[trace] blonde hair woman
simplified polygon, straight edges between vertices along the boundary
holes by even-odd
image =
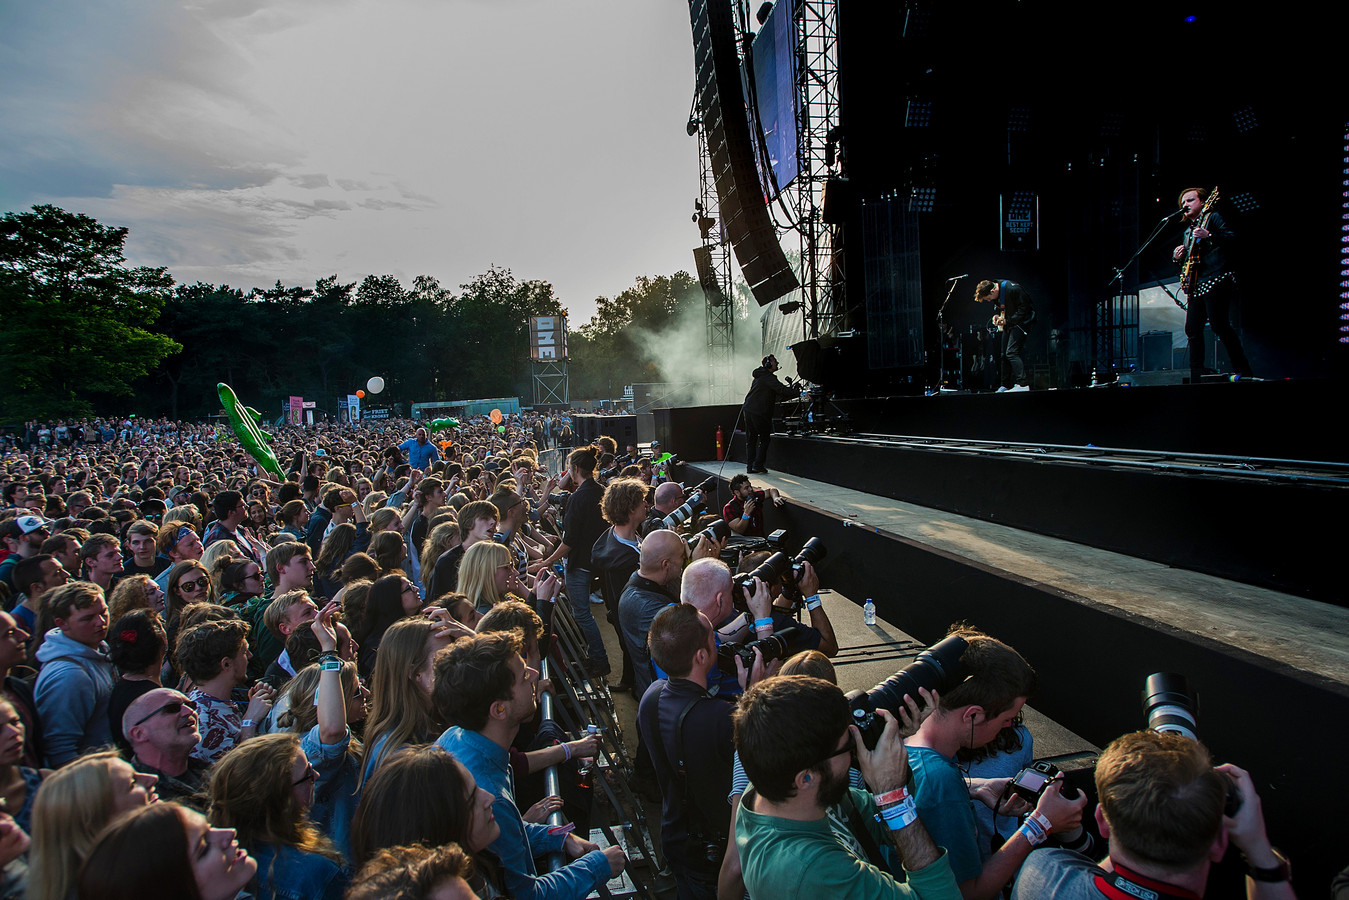
[[[458,576],[458,590],[466,595],[478,611],[484,613],[499,603],[509,599],[523,599],[528,593],[519,579],[510,551],[503,545],[490,541],[480,541],[467,550],[460,565]]]

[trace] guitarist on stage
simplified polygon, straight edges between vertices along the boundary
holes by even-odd
[[[1187,225],[1182,243],[1173,252],[1173,260],[1185,266],[1181,284],[1188,298],[1185,332],[1188,339],[1192,384],[1199,383],[1204,369],[1205,357],[1203,334],[1206,318],[1211,322],[1213,331],[1223,344],[1237,373],[1245,378],[1254,375],[1244,352],[1239,335],[1230,322],[1231,308],[1239,293],[1233,273],[1228,264],[1226,251],[1234,242],[1235,234],[1208,200],[1211,192],[1202,188],[1186,188],[1179,196],[1179,206]]]
[[[1029,390],[1029,385],[1021,355],[1029,329],[1035,318],[1034,308],[1029,297],[1019,284],[1005,280],[996,281],[982,280],[976,287],[975,302],[992,302],[997,304],[998,308],[992,322],[1002,334],[1003,340],[1002,357],[999,361],[999,392]]]

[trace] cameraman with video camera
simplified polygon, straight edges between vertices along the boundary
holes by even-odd
[[[1095,816],[1101,835],[1109,841],[1109,855],[1099,865],[1072,850],[1052,849],[1031,854],[1014,886],[1011,900],[1099,900],[1103,898],[1202,898],[1211,865],[1224,857],[1229,841],[1242,851],[1248,866],[1247,897],[1253,900],[1280,900],[1294,897],[1287,861],[1269,844],[1260,799],[1247,772],[1233,765],[1214,767],[1206,747],[1191,737],[1147,730],[1121,736],[1108,746],[1097,761],[1095,780],[1099,801]]]
[[[1035,688],[1035,672],[1013,648],[973,629],[959,628],[947,636],[962,638],[967,644],[958,662],[965,678],[941,693],[938,707],[908,743],[908,760],[913,773],[913,789],[919,815],[937,843],[947,849],[951,867],[965,900],[990,900],[1000,894],[1033,849],[1053,834],[1078,837],[1086,796],[1071,800],[1063,796],[1061,780],[1047,781],[1025,823],[985,863],[981,861],[971,800],[979,800],[1003,815],[1021,814],[1031,805],[1019,796],[1006,799],[1010,779],[967,779],[955,762],[960,748],[978,748],[995,740],[1003,729],[1011,726]]]

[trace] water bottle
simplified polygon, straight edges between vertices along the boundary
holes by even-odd
[[[864,624],[869,626],[876,625],[876,608],[874,603],[871,598],[867,598],[863,608],[864,614]]]
[[[585,788],[592,788],[595,766],[595,757],[591,756],[580,757],[578,762],[577,783],[578,787]],[[600,731],[597,725],[591,724],[587,726],[587,733],[594,738]]]

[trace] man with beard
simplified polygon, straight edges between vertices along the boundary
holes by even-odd
[[[732,735],[732,702],[710,694],[705,686],[718,655],[711,621],[690,604],[669,605],[655,617],[648,636],[652,658],[670,676],[668,680],[654,682],[641,699],[637,723],[642,743],[650,750],[662,796],[662,847],[676,881],[679,900],[715,900],[718,874],[727,843],[730,811],[725,799],[730,789],[734,750]],[[755,676],[762,674],[762,661],[756,648]],[[747,678],[743,664],[736,660],[742,686]]]
[[[916,703],[904,713],[904,729],[887,710],[878,710],[886,724],[874,750],[868,750],[851,719],[848,702],[838,687],[819,678],[795,676],[769,679],[746,692],[735,715],[735,745],[752,786],[742,797],[735,834],[747,889],[752,896],[882,897],[957,900],[961,895],[945,855],[924,827],[907,789],[909,774],[903,734],[914,732],[920,715]],[[890,847],[903,869],[901,882],[875,860],[860,859],[833,833],[827,811],[847,795],[870,844]],[[849,787],[849,752],[856,752],[858,765],[872,793]]]

